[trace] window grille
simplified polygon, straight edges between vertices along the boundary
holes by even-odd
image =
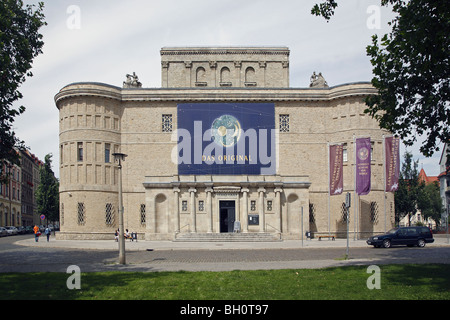
[[[282,132],[290,132],[290,119],[289,114],[280,114],[279,117],[279,131]]]
[[[172,123],[172,115],[170,114],[163,114],[162,117],[162,132],[172,132],[173,128]]]
[[[347,218],[348,220],[349,216],[347,213],[347,208],[345,204],[345,202],[343,202],[341,206],[341,222],[343,223],[347,223]],[[349,221],[350,223],[350,220]]]
[[[378,206],[377,202],[371,202],[370,205],[370,219],[371,223],[376,224],[378,223]]]
[[[113,206],[111,203],[107,203],[105,209],[105,221],[107,226],[111,226],[114,225],[114,211]]]
[[[86,215],[85,204],[81,202],[80,201],[77,205],[77,214],[78,220],[77,218],[78,225],[85,225],[86,219]]]
[[[140,207],[140,221],[141,225],[145,225],[146,223],[146,206],[145,204],[141,204]]]
[[[313,203],[309,203],[309,222],[311,223],[315,223],[315,215],[316,209],[314,204]]]

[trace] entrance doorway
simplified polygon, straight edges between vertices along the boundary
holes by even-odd
[[[235,219],[235,201],[219,201],[220,211],[220,232],[223,233],[228,233],[233,232],[234,225]]]

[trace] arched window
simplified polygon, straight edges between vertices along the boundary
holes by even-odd
[[[245,86],[256,86],[256,78],[255,69],[252,67],[248,67],[245,72]]]
[[[221,69],[220,76],[220,86],[231,86],[232,84],[231,79],[230,70],[228,67],[224,67]]]
[[[198,86],[207,86],[206,77],[206,72],[204,68],[202,67],[198,67],[196,71],[196,81],[195,85]]]

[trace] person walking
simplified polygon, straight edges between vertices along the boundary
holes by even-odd
[[[50,234],[51,236],[51,231],[49,227],[47,226],[45,230],[45,233],[47,237],[47,242],[49,242]]]
[[[36,224],[33,229],[35,236],[35,242],[38,242],[39,238],[39,237],[41,234],[38,226]]]

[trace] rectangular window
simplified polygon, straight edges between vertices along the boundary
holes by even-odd
[[[256,211],[256,200],[251,200],[250,205],[251,203],[250,208],[251,211]]]
[[[186,212],[187,210],[188,204],[187,200],[183,200],[182,203],[182,211]]]
[[[105,163],[110,163],[110,155],[111,145],[108,143],[106,143],[105,146]]]
[[[112,226],[114,223],[114,213],[113,206],[111,203],[107,203],[105,207],[105,221],[107,226]]]
[[[145,225],[146,223],[146,205],[144,204],[140,204],[140,221],[141,225]]]
[[[271,200],[268,200],[267,203],[267,211],[272,211],[272,206],[273,208],[272,204],[273,204]]]
[[[204,202],[203,200],[199,200],[198,207],[200,212],[204,211]]]
[[[77,211],[78,217],[77,221],[78,225],[85,225],[86,220],[86,216],[85,207],[84,203],[80,202],[78,203],[77,204]]]
[[[172,115],[170,114],[163,114],[162,117],[162,132],[172,132]]]
[[[78,142],[77,147],[77,160],[79,161],[83,161],[83,144],[82,142]]]
[[[348,143],[344,143],[343,148],[343,162],[347,162],[348,160],[347,144]]]
[[[289,114],[280,114],[279,117],[279,132],[290,132],[290,121]]]

